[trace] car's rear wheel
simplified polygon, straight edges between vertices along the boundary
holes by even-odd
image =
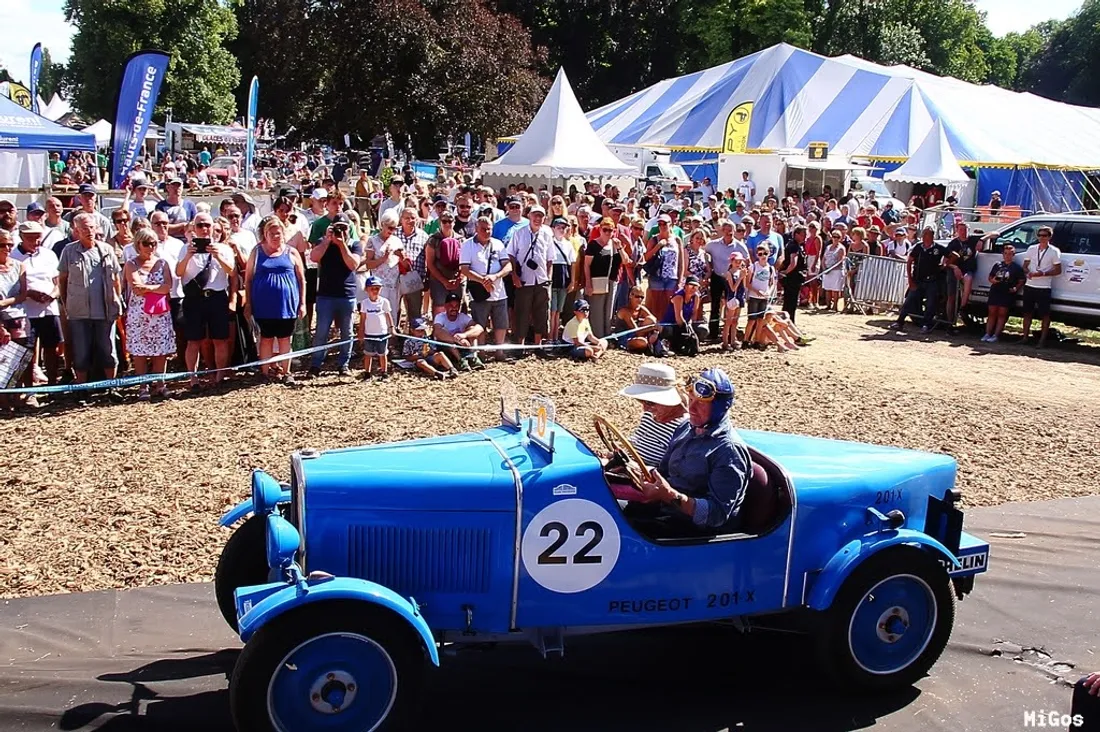
[[[818,639],[818,654],[821,664],[841,687],[869,690],[886,690],[910,685],[926,674],[945,649],[953,627],[955,612],[955,598],[947,573],[930,553],[914,547],[895,547],[869,558],[856,568],[844,583],[826,614]]]
[[[266,533],[266,516],[253,515],[234,531],[224,546],[215,571],[215,593],[219,609],[229,625],[236,633],[238,629],[234,593],[240,587],[266,583],[269,575],[265,551]]]
[[[230,706],[236,729],[279,732],[321,729],[337,732],[389,732],[405,728],[414,714],[425,676],[425,659],[419,637],[404,621],[386,609],[358,602],[324,602],[289,611],[261,628],[246,644],[234,669],[230,685]]]

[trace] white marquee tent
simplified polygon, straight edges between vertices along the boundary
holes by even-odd
[[[527,129],[511,148],[500,157],[481,166],[481,173],[490,175],[534,177],[556,179],[577,176],[627,176],[635,172],[633,168],[619,160],[597,136],[579,104],[564,71],[560,69],[546,98]]]
[[[932,184],[950,186],[956,184],[969,182],[970,178],[960,166],[947,138],[942,122],[938,119],[924,140],[908,160],[898,168],[883,175],[884,180],[904,182]]]

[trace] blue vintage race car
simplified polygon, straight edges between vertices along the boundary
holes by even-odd
[[[608,481],[623,481],[582,440],[555,422],[552,403],[535,397],[524,411],[502,398],[502,425],[481,432],[323,452],[295,452],[289,486],[258,470],[253,474],[252,497],[222,517],[225,527],[252,514],[229,538],[217,567],[216,592],[221,611],[245,643],[231,679],[230,696],[234,721],[241,730],[391,730],[408,723],[429,668],[439,665],[442,645],[528,641],[545,655],[563,653],[566,636],[704,621],[725,621],[741,628],[787,621],[811,634],[823,665],[845,688],[878,690],[910,684],[927,672],[945,648],[953,626],[956,602],[972,589],[975,575],[986,570],[989,545],[963,531],[954,459],[943,455],[774,433],[742,431],[756,465],[737,532],[718,530],[713,537],[663,536],[612,494]],[[599,434],[613,453],[629,458],[630,446],[613,427],[597,417]],[[643,468],[627,461],[634,479]]]

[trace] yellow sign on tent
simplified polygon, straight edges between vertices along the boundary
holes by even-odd
[[[32,109],[32,100],[30,90],[26,87],[15,82],[7,82],[6,96],[21,106],[27,109]]]
[[[724,154],[744,154],[747,150],[749,133],[754,102],[745,102],[735,107],[729,115],[726,122],[723,149]]]
[[[807,151],[809,160],[822,161],[826,161],[828,157],[829,145],[827,142],[810,142]]]

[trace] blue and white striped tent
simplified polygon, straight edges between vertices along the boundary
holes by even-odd
[[[850,56],[829,58],[783,43],[713,68],[664,81],[588,113],[588,118],[603,142],[671,148],[675,158],[697,160],[721,152],[727,119],[734,108],[749,101],[754,104],[748,132],[747,151],[761,153],[789,149],[805,149],[810,142],[828,142],[831,154],[864,156],[899,165],[915,151],[939,119],[961,166],[984,171],[1000,170],[999,178],[1022,171],[1054,170],[1065,173],[1100,169],[1100,110],[1073,106],[1028,94],[936,76],[904,66],[881,66]]]

